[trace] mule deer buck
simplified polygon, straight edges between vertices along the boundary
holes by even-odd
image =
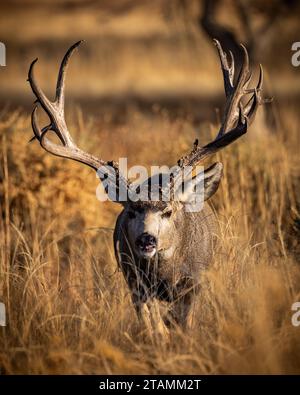
[[[214,246],[214,236],[217,230],[215,214],[206,201],[217,191],[222,175],[222,164],[217,162],[204,171],[201,181],[204,191],[204,204],[202,210],[195,212],[185,210],[192,189],[186,188],[181,200],[173,199],[169,201],[159,200],[120,201],[117,194],[115,201],[123,205],[123,210],[117,219],[114,234],[115,256],[129,287],[137,314],[149,323],[155,315],[158,303],[167,306],[168,313],[163,325],[176,322],[185,325],[193,300],[199,289],[199,278],[202,270],[208,266],[211,260]],[[235,75],[233,55],[229,61],[219,42],[215,40],[219,55],[224,82],[226,102],[222,124],[215,139],[207,145],[199,147],[197,139],[191,152],[179,159],[177,169],[171,176],[168,187],[173,193],[182,173],[189,166],[193,168],[246,133],[260,103],[263,80],[262,66],[260,66],[259,80],[255,88],[249,88],[251,76],[247,51],[243,45],[243,63],[239,75]],[[58,75],[55,102],[50,101],[37,83],[34,74],[34,67],[36,60],[30,66],[28,79],[33,92],[37,99],[32,115],[33,138],[38,140],[42,148],[54,155],[75,160],[97,170],[102,166],[107,167],[106,186],[113,182],[118,192],[121,184],[129,191],[131,184],[122,174],[117,162],[105,160],[87,153],[76,146],[66,125],[64,113],[64,96],[66,69],[71,55],[81,42],[77,42],[67,52],[62,61]],[[50,119],[50,123],[41,129],[38,124],[37,109],[40,105]],[[46,136],[50,130],[55,132],[61,143],[56,144]],[[151,185],[151,178],[146,181]]]

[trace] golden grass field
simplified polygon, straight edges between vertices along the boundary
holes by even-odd
[[[118,271],[113,252],[112,231],[120,207],[113,203],[99,203],[95,193],[98,183],[95,173],[79,164],[53,157],[42,150],[37,142],[27,143],[31,136],[30,115],[32,96],[24,78],[31,60],[41,54],[37,75],[43,86],[53,87],[58,63],[68,45],[76,41],[69,30],[54,34],[52,40],[61,45],[49,47],[48,62],[44,51],[34,41],[42,23],[37,18],[21,37],[35,48],[24,54],[26,60],[7,68],[1,82],[1,98],[5,97],[9,82],[17,75],[8,101],[3,100],[0,115],[0,299],[7,307],[7,327],[0,327],[0,372],[6,374],[159,374],[300,373],[300,329],[291,325],[291,304],[300,300],[299,127],[299,101],[280,96],[272,83],[277,68],[266,71],[266,88],[274,97],[274,103],[266,105],[272,120],[268,123],[261,110],[246,136],[213,158],[224,163],[224,176],[219,189],[212,201],[219,223],[219,242],[210,268],[202,276],[202,290],[193,315],[193,327],[187,332],[177,328],[172,330],[170,342],[149,337],[136,317],[122,273]],[[214,105],[209,103],[207,110],[185,107],[183,111],[177,111],[153,99],[153,103],[144,110],[130,100],[122,117],[113,105],[102,107],[100,103],[109,91],[110,75],[104,82],[103,92],[93,87],[93,80],[102,83],[103,62],[97,77],[88,67],[89,57],[80,66],[86,72],[78,79],[80,53],[75,53],[68,77],[67,118],[69,128],[77,144],[86,150],[109,159],[127,156],[130,164],[173,164],[179,156],[190,149],[196,136],[205,144],[218,128]],[[130,84],[137,69],[137,77],[151,76],[139,86],[145,97],[169,96],[190,93],[204,81],[199,103],[207,96],[219,95],[222,88],[221,75],[213,48],[205,37],[192,44],[187,37],[181,44],[176,64],[171,63],[171,54],[176,48],[164,41],[163,47],[148,49],[151,55],[135,65],[137,43],[121,52],[125,77],[110,90],[120,96],[132,88],[135,94],[139,93],[137,86]],[[140,22],[135,28],[143,38],[142,6],[129,11],[129,22],[117,15],[126,26],[132,26],[132,19]],[[192,76],[197,63],[194,58],[183,67],[195,45],[199,47],[202,42],[206,45],[204,62],[198,54],[199,71],[194,80]],[[164,23],[149,14],[147,21],[162,36],[171,34]],[[91,46],[97,51],[96,39],[81,20],[77,31],[93,40]],[[94,68],[101,53],[105,58],[105,25],[101,31],[102,46],[91,62]],[[297,93],[299,77],[293,79],[293,69],[285,78]],[[164,45],[169,53],[157,63],[163,68],[154,69],[150,59],[163,55]],[[110,29],[115,24],[122,34],[122,25],[108,15]],[[13,32],[13,22],[7,17],[7,32]],[[165,75],[168,83],[176,83],[166,94]],[[137,35],[133,28],[126,30],[129,35]],[[88,96],[94,101],[89,112]],[[79,106],[82,89],[84,104]],[[114,69],[116,76],[120,67],[119,62]],[[115,58],[108,54],[108,62]],[[16,43],[22,38],[14,37]]]

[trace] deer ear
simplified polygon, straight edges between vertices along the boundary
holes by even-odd
[[[214,163],[214,164],[204,171],[204,201],[208,200],[217,190],[219,186],[220,182],[223,172],[223,167],[222,163],[218,162]]]
[[[184,192],[180,188],[179,199],[181,203],[194,204],[191,202],[195,202],[196,196],[197,194],[200,199],[198,203],[199,203],[209,199],[217,190],[222,176],[223,165],[219,162],[215,162],[212,166],[192,178],[184,184]]]

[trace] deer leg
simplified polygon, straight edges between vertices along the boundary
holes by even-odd
[[[176,324],[182,327],[187,329],[191,328],[192,324],[193,312],[194,308],[194,304],[196,297],[199,293],[200,289],[199,285],[195,285],[191,279],[182,279],[177,285],[174,300],[171,305],[169,312],[170,324]]]
[[[154,329],[155,335],[159,338],[157,339],[162,340],[168,342],[169,340],[169,331],[167,327],[161,314],[160,305],[159,301],[157,299],[153,299],[148,303],[148,307],[150,311],[152,326]]]
[[[139,318],[145,328],[147,334],[152,341],[156,343],[158,342],[161,343],[161,341],[165,342],[169,342],[169,331],[161,315],[159,303],[156,299],[148,299],[147,302],[136,304],[135,307]]]
[[[146,291],[145,287],[143,287],[139,286],[139,288],[135,287],[132,286],[133,284],[131,283],[132,301],[139,321],[141,322],[148,336],[152,339],[153,339],[154,334],[151,316],[150,310],[148,306],[148,302],[149,296]],[[140,281],[138,285],[141,285]],[[137,283],[134,284],[137,285]]]
[[[190,293],[185,294],[187,295],[182,296],[174,301],[171,305],[169,312],[169,325],[178,325],[183,328],[190,328],[191,326],[191,322],[190,315],[192,303],[192,294]]]

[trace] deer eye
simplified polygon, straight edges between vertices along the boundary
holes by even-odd
[[[136,216],[134,211],[130,211],[129,210],[128,215],[130,219],[134,219],[135,217]]]
[[[171,214],[172,214],[172,210],[168,210],[168,211],[162,213],[162,218],[170,218]]]

